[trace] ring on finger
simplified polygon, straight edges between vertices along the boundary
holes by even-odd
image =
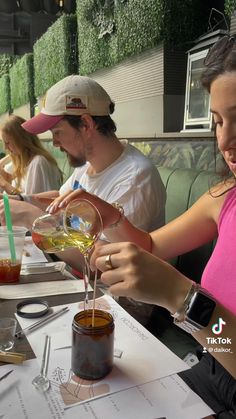
[[[105,259],[105,267],[109,270],[110,270],[114,269],[114,265],[113,267],[111,259],[111,254],[108,254]]]

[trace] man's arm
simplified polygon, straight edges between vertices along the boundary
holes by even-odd
[[[56,198],[59,196],[59,192],[55,190],[51,190],[53,191],[48,191],[36,194],[29,195],[23,194],[9,194],[9,199],[18,201],[22,201],[23,200],[44,210],[46,210],[47,206]],[[0,193],[0,199],[3,199],[3,195],[4,194]]]
[[[3,176],[0,172],[0,187],[4,190],[9,194],[11,194],[17,192],[17,190],[11,183],[11,181],[8,181],[5,176]]]
[[[30,230],[35,219],[40,216],[44,214],[44,211],[43,211],[39,208],[35,206],[23,201],[19,202],[15,200],[10,199],[9,201],[12,220],[13,225],[18,226],[24,226]],[[6,224],[5,220],[4,209],[3,199],[0,202],[0,221],[1,225],[5,225]]]
[[[51,190],[53,191],[48,191],[30,195],[22,195],[25,202],[27,202],[45,211],[52,201],[59,196],[59,192],[56,190]]]

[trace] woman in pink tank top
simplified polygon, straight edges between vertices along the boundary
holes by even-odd
[[[49,209],[51,213],[57,211],[59,203],[61,208],[77,196],[88,199],[97,206],[102,216],[106,235],[111,243],[96,249],[91,260],[91,265],[102,271],[101,279],[109,288],[111,294],[129,297],[166,308],[173,316],[175,324],[192,334],[204,350],[210,348],[211,354],[201,354],[201,361],[187,372],[180,374],[188,383],[214,410],[217,418],[236,418],[236,255],[236,82],[236,43],[234,37],[224,36],[211,48],[205,60],[205,68],[202,75],[203,86],[210,92],[211,108],[216,130],[217,145],[232,176],[206,193],[185,213],[167,225],[149,234],[134,227],[123,215],[122,209],[108,204],[98,198],[80,190],[57,199]],[[202,277],[201,287],[179,272],[166,261],[176,256],[187,252],[217,238],[217,244]],[[228,351],[220,350],[221,346]]]

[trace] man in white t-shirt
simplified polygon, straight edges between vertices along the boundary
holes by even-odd
[[[124,144],[115,136],[116,126],[110,115],[114,110],[114,104],[105,90],[93,79],[77,75],[71,75],[58,82],[48,90],[45,97],[44,106],[39,114],[27,121],[22,125],[24,129],[34,134],[38,134],[51,129],[53,140],[53,145],[66,152],[71,166],[76,167],[75,171],[59,191],[51,191],[31,196],[19,196],[20,199],[30,202],[44,210],[48,206],[37,198],[55,197],[71,189],[81,187],[111,203],[116,202],[122,205],[126,215],[136,226],[150,231],[163,225],[165,221],[165,206],[166,194],[164,186],[157,170],[150,160],[134,147],[128,144]],[[29,229],[33,220],[43,212],[37,208],[33,209],[31,205],[21,202],[15,203],[11,200],[11,210],[14,224],[20,224],[25,223]],[[0,203],[0,221],[4,222],[4,214]]]
[[[126,215],[133,224],[147,231],[151,231],[163,225],[165,219],[165,215],[163,203],[165,202],[165,193],[160,182],[159,174],[156,169],[147,158],[134,147],[126,143],[120,156],[110,165],[100,172],[89,175],[88,172],[89,163],[82,168],[76,169],[72,175],[60,189],[60,194],[63,194],[70,189],[76,189],[76,187],[81,187],[87,191],[100,197],[110,203],[117,202],[123,207]]]
[[[39,197],[54,197],[71,189],[81,187],[91,193],[95,194],[110,203],[116,202],[124,208],[125,215],[134,225],[145,230],[150,231],[162,226],[165,221],[165,210],[166,192],[158,171],[148,158],[131,145],[122,143],[115,135],[116,127],[110,115],[114,110],[114,104],[108,94],[95,80],[77,75],[71,75],[58,82],[47,91],[44,106],[39,114],[27,121],[22,125],[24,129],[33,134],[38,134],[51,129],[53,140],[53,145],[66,152],[71,166],[77,167],[72,175],[59,191],[53,191],[27,197],[19,196],[20,199],[30,199],[36,205],[40,205],[41,209],[26,202],[18,202],[11,200],[11,212],[14,224],[25,224],[29,229],[33,220],[41,214],[45,204],[38,201]],[[62,258],[73,267],[77,269],[78,251],[70,251],[62,253]],[[4,223],[3,210],[0,203],[0,217]]]

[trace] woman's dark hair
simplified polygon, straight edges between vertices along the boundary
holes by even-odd
[[[108,115],[106,116],[91,116],[95,122],[96,123],[96,127],[99,132],[104,135],[107,136],[113,135],[116,131],[116,126],[114,122],[111,117]],[[72,127],[76,129],[80,129],[83,125],[83,121],[80,116],[69,115],[65,115],[63,119],[67,121]]]
[[[204,69],[201,76],[201,81],[204,88],[209,92],[212,83],[218,76],[223,74],[227,72],[231,72],[236,71],[236,40],[234,36],[225,35],[221,38],[212,46],[207,55],[204,61]]]
[[[215,79],[219,76],[227,72],[232,72],[236,71],[236,40],[234,36],[226,35],[221,38],[212,46],[207,55],[204,61],[204,69],[201,76],[201,81],[204,88],[210,93],[211,85]],[[222,166],[219,172],[220,175],[225,182],[232,174],[228,166],[222,157]],[[236,183],[232,186],[235,187]],[[228,191],[227,189],[223,194]],[[215,157],[216,155],[216,149],[215,151]]]

